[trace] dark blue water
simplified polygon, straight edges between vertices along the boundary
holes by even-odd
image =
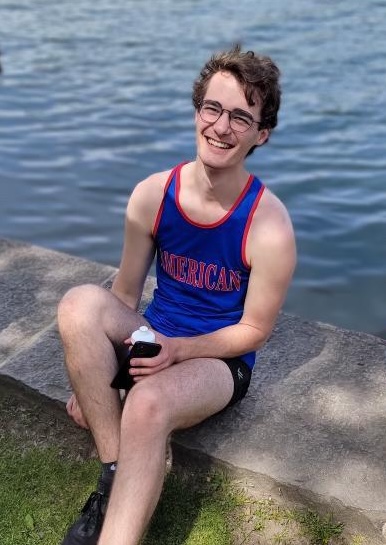
[[[245,0],[217,5],[201,0],[141,0],[85,0],[53,2],[49,0],[0,0],[0,44],[3,72],[0,78],[0,237],[14,238],[118,266],[122,241],[123,217],[127,198],[136,183],[155,170],[168,169],[181,160],[194,158],[193,112],[190,100],[192,80],[211,52],[241,41],[245,47],[272,56],[282,69],[283,103],[278,128],[267,145],[248,158],[248,166],[286,203],[295,225],[300,261],[284,308],[288,312],[349,328],[378,333],[386,330],[386,12],[385,1],[284,0]]]

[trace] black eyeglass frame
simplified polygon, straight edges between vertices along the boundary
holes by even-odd
[[[258,130],[262,130],[261,129],[262,122],[254,119],[250,113],[244,110],[240,109],[229,110],[222,107],[221,103],[214,101],[208,100],[204,100],[203,102],[198,104],[198,112],[202,120],[206,123],[212,124],[216,123],[221,116],[223,115],[224,111],[228,113],[229,124],[232,130],[236,132],[243,133],[249,130],[255,122],[258,126]],[[244,114],[248,119],[251,123],[246,129],[242,130],[233,128],[231,123],[233,119],[231,115],[237,112]],[[214,106],[219,107],[219,114],[216,120],[208,120],[202,117],[202,108],[206,105],[210,105]]]

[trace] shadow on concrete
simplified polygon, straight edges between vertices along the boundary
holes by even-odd
[[[365,511],[375,520],[386,519],[386,436],[384,432],[386,408],[386,343],[383,339],[362,333],[344,330],[318,322],[310,322],[282,313],[269,341],[263,349],[256,364],[249,393],[242,402],[198,426],[175,434],[175,444],[209,456],[214,460],[259,476],[265,476],[284,486],[292,487],[300,493],[308,492],[331,502],[336,500],[355,509]],[[106,285],[116,273],[116,269],[63,254],[15,242],[0,240],[0,376],[12,378],[51,399],[63,402],[69,397],[69,387],[63,364],[63,356],[55,321],[57,305],[61,297],[70,287],[88,282]],[[154,278],[148,278],[141,309],[145,307],[151,296],[155,283]]]

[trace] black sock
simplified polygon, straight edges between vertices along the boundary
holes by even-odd
[[[117,462],[109,462],[107,463],[102,463],[100,476],[98,482],[97,491],[105,495],[109,495],[110,493],[114,477],[117,466]]]

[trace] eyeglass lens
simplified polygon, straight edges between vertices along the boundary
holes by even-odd
[[[224,111],[228,112],[230,126],[233,131],[243,132],[249,129],[252,125],[254,121],[252,117],[246,112],[240,109],[235,109],[231,111],[222,108],[222,107],[219,103],[207,101],[203,103],[200,109],[200,115],[204,122],[215,123],[221,116]]]

